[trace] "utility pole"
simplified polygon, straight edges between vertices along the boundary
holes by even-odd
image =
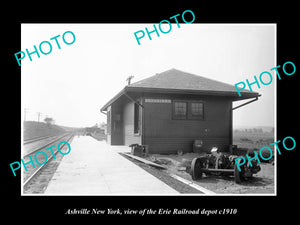
[[[38,112],[37,115],[38,113],[38,122],[39,124],[40,117],[42,113]]]
[[[130,76],[125,80],[128,82],[128,85],[132,84],[131,83],[131,79],[133,79],[135,77],[132,75]]]

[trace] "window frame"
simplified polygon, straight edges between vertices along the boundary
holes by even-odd
[[[188,110],[189,108],[188,119],[197,120],[204,120],[204,102],[200,100],[190,100],[188,106],[189,104]],[[202,104],[202,115],[193,115],[192,110],[192,104],[194,103],[198,103]]]
[[[172,102],[172,119],[175,120],[193,120],[204,121],[205,119],[205,102],[202,100],[189,100],[173,99]],[[178,103],[176,102],[181,102],[186,103],[186,114],[185,116],[181,116],[175,115],[175,103]],[[192,114],[192,103],[201,103],[202,105],[202,115],[197,116]]]
[[[172,103],[172,119],[179,120],[186,120],[188,115],[188,105],[187,101],[183,100],[173,100]],[[176,115],[175,112],[175,104],[178,103],[185,103],[186,105],[186,112],[184,116],[182,115]]]

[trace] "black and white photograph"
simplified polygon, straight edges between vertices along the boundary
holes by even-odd
[[[3,36],[5,78],[2,83],[3,138],[5,188],[4,215],[10,219],[20,217],[21,222],[48,221],[73,223],[72,218],[79,224],[80,218],[86,224],[95,219],[96,223],[112,222],[115,217],[122,221],[139,219],[143,222],[163,223],[163,219],[184,223],[196,222],[214,224],[216,219],[222,222],[238,223],[252,220],[258,223],[271,222],[280,218],[291,220],[297,215],[297,177],[299,156],[297,150],[297,66],[295,5],[287,2],[265,6],[252,2],[235,4],[228,2],[221,4],[215,2],[209,7],[200,2],[197,7],[167,4],[142,3],[108,6],[98,3],[72,3],[66,9],[62,3],[45,6],[39,5],[30,8],[17,5],[8,10]]]
[[[276,195],[276,150],[270,144],[275,143],[276,85],[276,75],[270,69],[276,67],[276,24],[187,24],[181,20],[180,24],[165,22],[159,26],[151,24],[21,24],[22,37],[21,48],[25,53],[22,61],[22,126],[23,130],[22,195]],[[146,33],[145,37],[139,39],[140,34]],[[172,30],[167,34],[160,32]],[[260,151],[264,145],[269,147]]]

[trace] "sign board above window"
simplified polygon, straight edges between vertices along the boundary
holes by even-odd
[[[171,100],[169,99],[145,99],[145,102],[148,103],[171,103]]]

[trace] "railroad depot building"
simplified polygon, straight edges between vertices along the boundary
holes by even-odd
[[[198,140],[198,151],[209,152],[212,147],[217,147],[221,151],[228,151],[231,144],[232,146],[232,111],[253,101],[257,100],[260,95],[258,93],[247,90],[241,90],[241,96],[240,98],[234,86],[221,82],[185,72],[175,69],[171,69],[134,83],[128,85],[102,107],[101,112],[107,114],[107,143],[111,145],[128,145],[135,144],[146,145],[149,153],[170,154],[180,151],[185,152],[192,152],[194,140]],[[232,102],[251,98],[255,98],[250,101],[234,108],[232,106]]]

